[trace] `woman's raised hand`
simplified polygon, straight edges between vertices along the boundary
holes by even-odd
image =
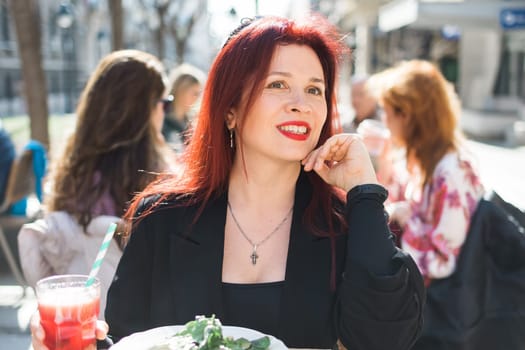
[[[32,315],[30,322],[30,328],[32,340],[32,344],[33,350],[49,350],[44,344],[45,332],[43,328],[40,323],[40,317],[38,311]],[[96,339],[102,340],[106,338],[109,328],[108,324],[106,322],[98,320],[96,326]],[[87,347],[85,350],[96,350],[96,345]]]
[[[302,162],[305,171],[315,171],[323,180],[329,184],[340,188],[345,191],[348,191],[355,186],[362,184],[378,183],[374,169],[367,150],[360,136],[353,134],[338,134],[332,136],[322,145],[310,153]]]

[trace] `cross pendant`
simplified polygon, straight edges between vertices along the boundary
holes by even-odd
[[[256,252],[257,246],[254,246],[253,249],[253,251],[251,255],[250,256],[252,263],[252,265],[256,265],[257,260],[259,256],[258,256]]]

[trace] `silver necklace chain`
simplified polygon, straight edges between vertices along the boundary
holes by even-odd
[[[238,229],[242,235],[252,246],[252,253],[250,257],[252,265],[256,265],[259,256],[257,253],[257,248],[264,243],[278,231],[287,220],[289,216],[293,209],[293,205],[283,219],[274,229],[273,231],[260,241],[256,243],[254,243],[241,227],[234,213],[231,205],[228,200],[227,204],[232,217]]]

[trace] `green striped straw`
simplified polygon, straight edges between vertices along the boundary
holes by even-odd
[[[110,244],[117,227],[117,223],[111,223],[109,226],[95,260],[93,264],[89,275],[85,285],[88,287],[92,285],[99,270]]]

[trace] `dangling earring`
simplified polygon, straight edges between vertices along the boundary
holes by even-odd
[[[229,130],[230,136],[230,148],[234,149],[234,133],[233,128]]]

